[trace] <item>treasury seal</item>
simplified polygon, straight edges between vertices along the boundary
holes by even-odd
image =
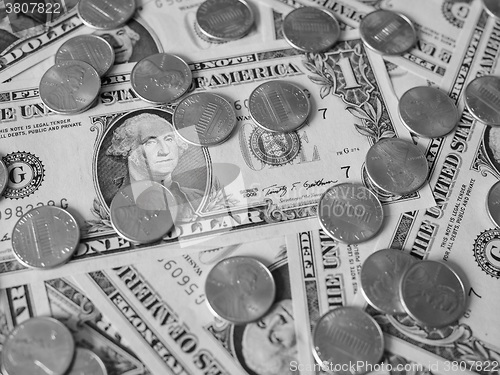
[[[249,143],[249,147],[255,157],[267,165],[278,166],[284,165],[292,162],[299,153],[301,146],[300,138],[296,132],[281,133],[269,132],[259,128],[255,128],[250,135]]]
[[[21,151],[17,152],[11,153],[3,157],[2,160],[6,165],[8,173],[8,184],[3,194],[4,197],[14,199],[21,199],[30,195],[40,187],[44,179],[45,170],[43,164],[39,158],[28,152]]]
[[[476,261],[480,268],[487,274],[495,278],[500,279],[500,228],[495,228],[484,231],[478,235],[474,242],[473,252]]]
[[[445,18],[449,22],[454,26],[458,28],[462,28],[464,24],[466,18],[469,12],[470,0],[445,0],[442,5],[442,11]]]

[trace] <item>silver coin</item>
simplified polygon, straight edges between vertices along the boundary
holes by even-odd
[[[188,96],[180,101],[173,114],[173,124],[178,134],[186,141],[192,144],[203,146],[213,146],[221,143],[229,137],[236,125],[237,121],[236,115],[230,103],[225,99],[218,95],[210,93],[196,93]]]
[[[132,88],[141,99],[154,104],[160,104],[169,103],[181,97],[190,88],[192,81],[192,74],[190,69],[186,62],[177,56],[165,53],[159,53],[147,57],[138,62],[131,71],[131,82]]]
[[[110,207],[110,212],[111,224],[120,236],[132,242],[142,244],[158,241],[168,233],[170,229],[174,226],[179,210],[175,197],[166,187],[155,181],[144,180],[142,181],[136,181],[118,191],[118,192],[113,198]]]
[[[475,118],[479,121],[487,125],[494,126],[500,126],[500,77],[491,75],[487,75],[472,80],[467,86],[465,92],[465,103],[471,114]]]
[[[339,24],[334,15],[328,11],[324,9],[313,7],[301,7],[290,12],[285,18],[283,22],[283,34],[288,43],[295,48],[305,52],[318,53],[332,48],[339,38],[341,32]]]
[[[353,307],[340,307],[329,311],[320,317],[313,330],[313,354],[318,365],[324,365],[331,370],[335,370],[335,374],[342,375],[363,374],[380,361],[384,350],[384,340],[381,328],[373,318],[361,309]],[[352,364],[364,363],[363,365],[353,369]]]
[[[71,364],[74,355],[75,347],[73,336],[67,327],[62,323],[54,318],[46,317],[36,317],[27,320],[15,327],[12,332],[8,335],[3,345],[1,356],[2,365],[3,369],[7,375],[25,374],[36,375],[61,375],[65,374]]]
[[[77,347],[74,359],[70,369],[65,375],[107,375],[107,371],[105,366],[103,362],[98,355],[89,349]]]
[[[399,114],[404,125],[412,132],[420,136],[431,138],[441,137],[452,131],[456,126],[460,118],[460,115],[457,107],[451,98],[444,92],[436,88],[425,86],[419,86],[410,89],[403,94],[400,99],[398,105]]]
[[[246,256],[237,256],[224,259],[217,263],[208,273],[205,285],[205,293],[209,307],[215,315],[230,322],[237,324],[251,322],[259,319],[268,311],[274,302],[275,294],[275,283],[271,273],[260,261]]]
[[[410,266],[402,277],[400,287],[400,295],[402,303],[407,314],[420,324],[429,327],[443,327],[455,322],[463,315],[466,305],[466,294],[464,285],[462,281],[455,271],[445,264],[437,261],[426,260],[420,261]]]
[[[426,181],[429,170],[427,161],[425,156],[418,146],[409,141],[398,138],[387,138],[379,141],[370,147],[366,156],[366,170],[370,180],[379,188],[394,195],[403,195],[412,193],[420,189]]]
[[[79,0],[77,7],[77,13],[83,23],[92,28],[108,30],[117,28],[126,23],[134,14],[136,7],[135,0]]]
[[[349,244],[354,244],[363,242],[375,236],[380,229],[383,223],[384,215],[381,203],[375,194],[367,188],[360,184],[346,183],[342,183],[331,187],[324,192],[319,201],[318,206],[318,216],[320,224],[324,231],[333,238],[341,242]]]
[[[99,92],[101,85],[100,77],[94,68],[89,64],[85,62],[77,60],[63,61],[49,68],[42,77],[39,88],[41,100],[48,108],[57,113],[62,114],[75,114],[83,111],[93,104]]]
[[[399,287],[401,279],[404,273],[409,266],[417,261],[414,257],[400,250],[392,249],[383,249],[377,251],[369,256],[363,263],[360,274],[361,291],[369,304],[379,311],[386,314],[404,314],[406,313],[401,302],[399,292]]]
[[[485,10],[493,17],[497,19],[500,19],[500,2],[497,0],[482,0]]]
[[[198,7],[196,14],[196,20],[200,31],[205,34],[208,38],[227,41],[240,39],[249,33],[254,24],[254,15],[250,6],[244,0],[207,0]]]
[[[257,125],[268,131],[283,133],[295,131],[304,125],[310,113],[311,106],[309,100],[303,91],[296,85],[280,80],[274,80],[260,85],[252,92],[249,98],[248,106],[250,114]]]
[[[56,267],[68,262],[76,250],[79,242],[80,232],[79,227],[74,217],[68,212],[61,208],[53,206],[42,206],[30,210],[19,219],[14,226],[12,234],[12,250],[19,262],[28,267],[40,269],[48,269]]]
[[[362,20],[359,27],[361,39],[366,46],[378,53],[386,55],[400,55],[412,48],[416,44],[417,38],[417,33],[413,24],[407,17],[392,11],[384,10],[377,10],[366,15]]]
[[[0,159],[0,195],[3,194],[4,191],[8,184],[8,170],[4,162]]]
[[[68,40],[59,47],[55,57],[56,64],[68,60],[78,60],[86,62],[92,66],[97,72],[100,77],[102,77],[107,74],[114,64],[115,55],[113,47],[104,39],[95,35],[79,35]]]
[[[500,227],[500,180],[492,186],[488,192],[486,202],[487,211],[490,218],[494,224],[498,227]]]

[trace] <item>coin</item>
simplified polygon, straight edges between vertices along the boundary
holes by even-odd
[[[158,241],[169,232],[175,223],[179,209],[175,198],[171,192],[164,186],[158,182],[146,180],[132,182],[117,192],[112,201],[110,207],[110,216],[112,225],[119,235],[131,242],[142,244]]]
[[[475,118],[479,121],[487,125],[494,126],[500,126],[500,77],[491,75],[488,75],[476,78],[467,85],[465,92],[465,103],[471,114]]]
[[[361,290],[365,298],[369,304],[379,311],[386,314],[402,314],[406,313],[401,302],[399,292],[399,287],[402,276],[408,267],[412,264],[417,261],[414,257],[400,250],[392,249],[383,249],[377,251],[369,256],[363,263],[360,274]]]
[[[487,211],[490,218],[497,227],[500,227],[500,180],[492,186],[488,192],[486,201]]]
[[[361,39],[366,46],[378,53],[386,55],[400,55],[412,48],[416,44],[417,38],[417,34],[412,22],[406,17],[393,11],[383,10],[377,10],[366,15],[361,21],[359,26]]]
[[[250,6],[244,0],[207,0],[198,7],[196,14],[196,20],[200,31],[205,34],[208,38],[227,41],[239,39],[243,37],[249,33],[254,24],[254,15]]]
[[[500,19],[500,3],[496,0],[482,0],[485,10],[493,17],[497,19]]]
[[[379,188],[394,195],[403,195],[412,193],[418,190],[426,181],[429,170],[427,161],[425,155],[416,145],[409,141],[398,138],[385,138],[372,145],[368,151],[366,157],[366,170],[370,180]]]
[[[313,330],[313,354],[318,364],[325,365],[337,375],[351,374],[362,374],[368,372],[370,368],[379,362],[382,357],[384,349],[384,340],[381,328],[373,318],[361,309],[353,307],[339,307],[327,312],[319,318]],[[356,366],[353,370],[352,364],[361,364]]]
[[[360,184],[352,183],[342,183],[333,186],[326,190],[321,197],[318,204],[318,216],[321,227],[329,236],[343,243],[352,244],[360,243],[373,237],[381,228],[383,221],[384,215],[381,203],[375,194],[367,188]]]
[[[0,159],[0,195],[2,194],[6,187],[8,183],[8,171],[6,166],[4,162]]]
[[[217,94],[207,93],[196,93],[188,96],[180,101],[173,114],[173,124],[178,134],[186,141],[192,144],[203,146],[213,146],[221,143],[229,137],[235,127],[237,122],[236,115],[230,103],[225,99]]]
[[[156,104],[170,103],[183,95],[189,88],[192,82],[192,74],[190,69],[186,62],[179,57],[171,54],[163,53],[158,53],[144,58],[135,65],[131,73],[131,82],[132,88],[137,95],[144,100],[151,103]]]
[[[304,125],[310,112],[310,104],[309,100],[303,91],[296,85],[280,80],[274,80],[260,85],[254,89],[249,98],[248,106],[250,114],[257,125],[268,131],[283,133],[295,131]]]
[[[104,39],[95,35],[79,35],[68,40],[59,47],[55,58],[56,64],[68,60],[78,60],[86,62],[92,66],[97,72],[100,77],[106,75],[114,64],[115,55],[113,47]]]
[[[81,112],[90,107],[94,102],[99,92],[101,83],[99,75],[91,65],[85,62],[77,60],[67,60],[54,65],[46,71],[41,80],[39,89],[42,102],[51,110],[60,114],[73,114]]]
[[[136,7],[135,0],[79,0],[77,7],[77,13],[84,24],[92,28],[108,30],[118,28],[127,22],[134,14]]]
[[[334,15],[327,10],[319,8],[306,6],[291,11],[285,18],[283,22],[283,34],[288,43],[295,48],[304,52],[318,53],[332,48],[339,38],[341,32],[339,24]]]
[[[79,227],[75,219],[70,213],[63,209],[55,206],[41,206],[33,209],[21,216],[14,226],[12,234],[12,250],[19,262],[28,267],[42,269],[50,269],[61,265],[69,261],[78,246],[80,234]]]
[[[65,375],[107,375],[107,371],[105,366],[103,362],[98,355],[89,349],[77,347],[74,360],[69,370]]]
[[[463,315],[466,305],[466,294],[464,285],[457,273],[444,263],[428,260],[424,260],[413,264],[407,270],[401,279],[400,290],[400,295],[403,306],[408,315],[416,321],[421,324],[428,327],[443,327],[455,322]]]
[[[459,120],[460,115],[457,107],[451,98],[444,92],[436,88],[425,86],[419,86],[410,89],[403,94],[400,99],[398,105],[399,114],[404,125],[412,132],[420,136],[431,138],[441,137],[452,131],[456,126]]]
[[[209,307],[215,315],[230,322],[237,324],[251,322],[257,320],[264,315],[270,308],[274,301],[275,295],[275,283],[271,273],[261,262],[253,258],[242,256],[237,256],[224,259],[220,261],[209,271],[205,284],[205,293]]]
[[[74,355],[75,347],[74,340],[70,331],[62,322],[50,317],[36,317],[27,320],[16,326],[8,336],[3,344],[1,355],[2,368],[7,375],[23,374],[38,375],[61,375],[65,374],[71,363]]]

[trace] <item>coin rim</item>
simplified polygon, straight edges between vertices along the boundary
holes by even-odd
[[[485,79],[489,78],[490,79],[495,79],[498,83],[500,87],[500,77],[496,75],[493,75],[489,74],[491,75],[486,75],[478,77],[475,78],[468,83],[465,89],[464,97],[464,101],[465,105],[472,117],[480,123],[489,126],[495,127],[499,127],[500,125],[500,121],[499,123],[495,123],[488,121],[482,119],[473,112],[475,111],[471,108],[470,104],[467,99],[467,91],[470,85],[474,82]]]
[[[495,220],[492,214],[490,209],[489,198],[492,191],[496,189],[500,190],[500,180],[499,180],[490,187],[486,196],[486,209],[489,217],[492,222],[496,227],[500,227],[500,221]]]
[[[0,199],[7,186],[9,181],[8,176],[8,169],[6,165],[3,161],[1,157],[0,158],[0,169],[4,172],[0,172],[0,176],[3,175],[5,176],[3,180],[1,181],[0,182]]]
[[[71,365],[65,374],[67,375],[71,375],[72,369],[74,362],[75,361],[77,356],[77,352],[80,351],[91,353],[91,357],[96,360],[102,371],[101,375],[106,375],[108,374],[107,369],[103,361],[98,354],[94,352],[94,351],[87,348],[76,346],[75,349],[74,357]],[[95,375],[100,375],[98,374],[92,374]]]

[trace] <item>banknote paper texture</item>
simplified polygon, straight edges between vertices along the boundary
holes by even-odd
[[[91,293],[95,302],[120,326],[120,330],[134,343],[133,350],[141,353],[141,359],[149,364],[153,373],[192,374],[260,374],[264,367],[269,374],[284,375],[290,373],[290,362],[297,358],[297,349],[289,272],[284,237],[275,237],[271,240],[250,242],[177,257],[166,256],[133,265],[101,270],[74,277],[78,284]],[[208,272],[218,261],[233,256],[247,256],[260,260],[271,272],[276,284],[276,299],[268,313],[256,322],[246,324],[234,325],[214,317],[208,307],[204,292],[204,285]],[[227,304],[245,304],[245,297],[235,298],[228,285]]]
[[[52,279],[38,285],[21,284],[7,288],[0,289],[0,336],[2,344],[14,327],[33,317],[42,316],[51,316],[59,320],[68,327],[74,338],[76,346],[89,349],[98,355],[104,363],[109,375],[151,375],[149,369],[134,355],[114,323],[101,313],[86,295],[72,281],[65,279]]]

